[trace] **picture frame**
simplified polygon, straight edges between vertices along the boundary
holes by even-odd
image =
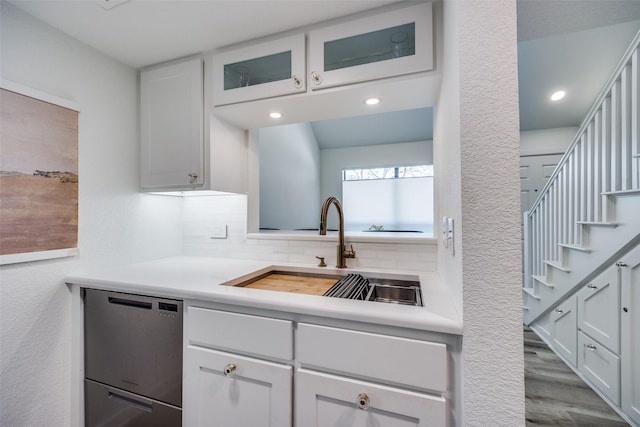
[[[6,80],[0,80],[0,149],[2,154],[0,158],[0,265],[35,261],[74,256],[78,254],[78,174],[79,108],[75,102]]]

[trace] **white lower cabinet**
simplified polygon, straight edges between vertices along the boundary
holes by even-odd
[[[551,312],[550,318],[551,342],[555,350],[574,366],[577,366],[577,356],[576,352],[577,346],[577,337],[576,330],[577,326],[576,305],[576,297],[572,296],[566,301]]]
[[[616,405],[620,405],[620,357],[607,349],[602,345],[584,333],[578,332],[578,369],[593,385],[610,399]]]
[[[621,333],[622,337],[621,352],[621,376],[622,409],[633,422],[640,426],[640,245],[636,249],[622,259],[624,265],[621,269],[621,293],[622,297],[621,312]]]
[[[577,293],[578,315],[578,328],[583,332],[606,347],[614,353],[620,353],[620,300],[619,269],[615,264],[584,287]]]
[[[292,366],[269,362],[233,354],[202,348],[188,347],[185,353],[185,370],[188,383],[184,393],[184,426],[214,426],[227,427],[240,426],[263,427],[282,427],[291,426],[292,400]]]
[[[190,427],[208,426],[229,427],[367,427],[423,426],[448,427],[450,407],[447,396],[451,395],[449,363],[450,356],[447,344],[403,337],[307,323],[273,317],[266,317],[204,307],[199,304],[189,303],[185,315],[183,425]]]
[[[298,368],[296,374],[296,426],[315,427],[328,427],[332,426],[355,427],[381,426],[390,427],[421,426],[447,426],[447,407],[445,398],[343,377]]]

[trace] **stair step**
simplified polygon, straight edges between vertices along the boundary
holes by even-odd
[[[563,266],[559,261],[545,260],[544,263],[549,266],[553,268],[557,269],[564,272],[568,273],[571,271],[570,270]]]
[[[583,246],[570,244],[558,244],[559,247],[575,250],[587,253],[591,253],[591,249]]]
[[[606,222],[583,221],[582,221],[576,221],[577,224],[593,226],[610,227],[616,228],[619,224],[618,223]]]
[[[640,195],[640,189],[631,189],[629,190],[623,190],[604,192],[600,194],[604,195],[622,196],[633,195]]]
[[[523,292],[524,292],[533,298],[537,300],[540,300],[540,296],[536,294],[532,288],[522,288]]]
[[[555,287],[554,284],[547,282],[546,277],[542,276],[534,275],[532,275],[532,279],[543,285],[548,288],[553,288]]]

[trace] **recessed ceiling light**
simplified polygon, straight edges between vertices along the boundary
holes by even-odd
[[[554,92],[551,96],[551,100],[553,101],[557,101],[563,98],[566,94],[566,92],[562,90],[561,90]]]
[[[279,119],[283,117],[282,113],[276,112],[271,112],[268,114],[270,118],[275,119]]]
[[[373,98],[369,98],[365,99],[364,103],[367,105],[375,105],[379,103],[380,103],[380,99],[375,97],[371,97]]]

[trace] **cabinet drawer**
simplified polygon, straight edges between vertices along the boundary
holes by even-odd
[[[448,389],[448,378],[447,349],[445,344],[428,342],[410,339],[300,323],[298,327],[298,334],[296,344],[297,358],[303,365],[316,366],[408,385],[425,389],[443,392]]]
[[[291,321],[221,311],[194,307],[189,307],[187,311],[187,337],[189,344],[228,349],[270,357],[285,359],[293,359],[293,330]]]
[[[378,426],[406,427],[447,426],[447,403],[445,398],[371,383],[312,371],[300,368],[296,373],[296,426],[322,427],[327,426],[350,426],[355,427]]]
[[[603,346],[584,333],[579,332],[578,339],[578,367],[580,372],[596,387],[617,405],[620,405],[620,358],[608,350]]]

